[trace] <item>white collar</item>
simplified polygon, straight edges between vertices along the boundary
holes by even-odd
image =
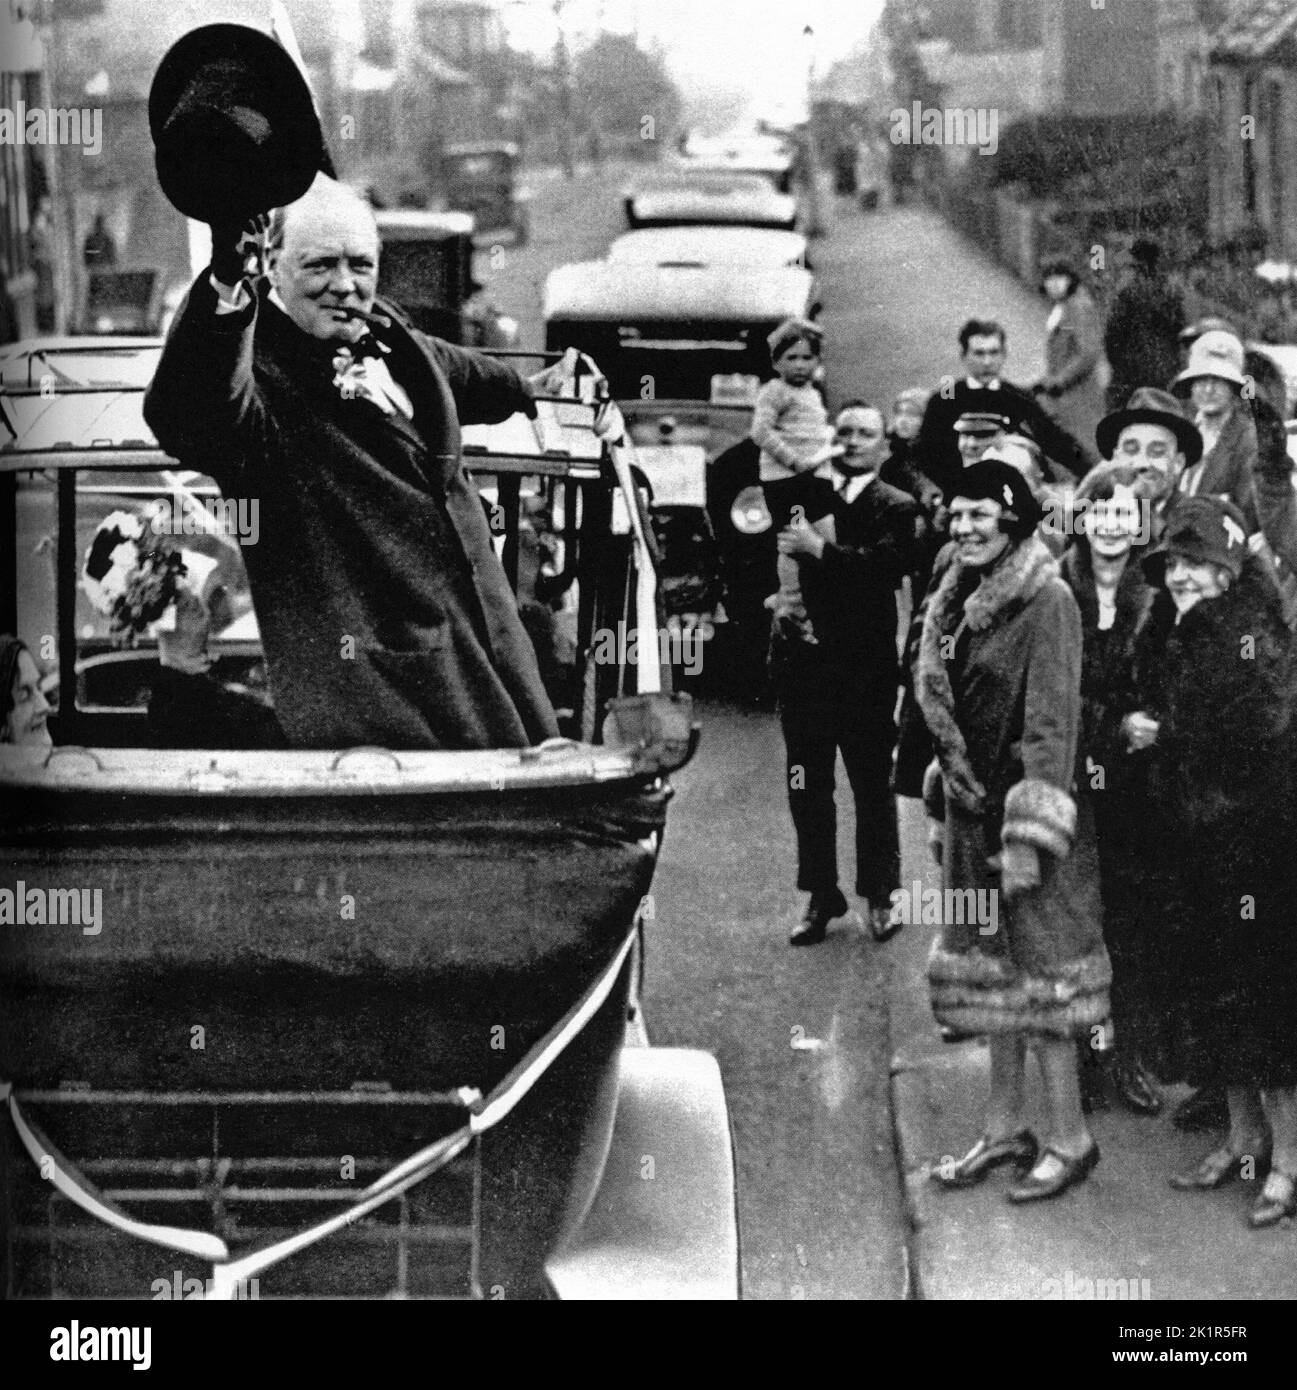
[[[853,504],[864,490],[878,478],[878,471],[874,470],[858,474],[841,471],[835,466],[831,465],[830,477],[835,489],[847,504]]]
[[[970,377],[966,377],[966,383],[969,389],[974,390],[986,389],[989,390],[999,390],[1001,385],[1000,379],[996,378],[989,382],[984,384]]]

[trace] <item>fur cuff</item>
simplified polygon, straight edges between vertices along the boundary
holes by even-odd
[[[940,822],[945,821],[945,803],[943,779],[939,762],[934,759],[925,770],[922,788],[922,799],[926,813],[933,820]]]
[[[1006,797],[1001,835],[1002,841],[1024,843],[1049,852],[1057,858],[1065,858],[1070,851],[1076,830],[1077,808],[1074,799],[1066,792],[1052,784],[1036,778],[1027,778],[1012,787]]]

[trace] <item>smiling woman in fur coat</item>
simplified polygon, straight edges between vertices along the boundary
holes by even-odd
[[[1153,735],[1148,798],[1179,888],[1167,924],[1168,978],[1173,981],[1189,1080],[1200,1085],[1224,1085],[1229,1105],[1229,1130],[1222,1144],[1192,1169],[1170,1180],[1180,1190],[1213,1189],[1271,1165],[1248,1219],[1257,1228],[1297,1215],[1297,933],[1293,926],[1293,768],[1294,669],[1292,639],[1284,623],[1276,585],[1247,544],[1244,515],[1228,501],[1197,497],[1180,499],[1159,551],[1146,556],[1145,567],[1162,586],[1137,649],[1136,682]]]
[[[944,817],[943,889],[992,891],[998,910],[992,923],[970,921],[968,912],[946,912],[927,969],[937,1021],[963,1033],[989,1035],[991,1075],[985,1133],[962,1159],[940,1163],[932,1176],[944,1186],[969,1187],[1003,1164],[1031,1169],[1007,1194],[1015,1203],[1055,1197],[1086,1178],[1100,1157],[1082,1113],[1075,1040],[1102,1026],[1109,1015],[1110,966],[1103,942],[1096,852],[1087,803],[1073,796],[1081,707],[1082,634],[1078,607],[1045,546],[1034,533],[1040,510],[1020,472],[999,459],[985,458],[964,470],[950,507],[955,559],[930,600],[915,668],[915,692],[937,749]],[[1029,1039],[1041,1060],[1050,1130],[1042,1145],[1024,1122],[1025,1057]],[[929,811],[936,812],[937,777],[928,776]]]

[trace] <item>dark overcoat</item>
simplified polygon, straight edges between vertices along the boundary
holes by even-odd
[[[810,707],[837,706],[846,725],[874,722],[881,708],[890,720],[899,681],[896,592],[914,559],[917,506],[908,495],[878,479],[863,488],[852,504],[834,496],[835,542],[826,543],[820,560],[801,564],[802,594],[816,638],[814,645],[786,636],[776,623],[771,648],[771,677],[780,700]]]
[[[1185,471],[1180,484],[1181,491],[1189,491],[1188,483],[1192,478],[1192,495],[1213,496],[1232,501],[1243,513],[1250,534],[1258,530],[1260,525],[1254,478],[1258,450],[1256,429],[1247,406],[1240,401],[1231,410],[1213,447],[1206,452],[1198,465]]]
[[[1096,831],[1105,939],[1114,973],[1111,993],[1117,1046],[1135,1055],[1152,1058],[1164,1040],[1157,978],[1160,953],[1156,924],[1162,909],[1148,898],[1164,896],[1161,884],[1149,877],[1150,859],[1146,845],[1149,814],[1147,795],[1148,752],[1130,752],[1122,728],[1125,717],[1140,706],[1135,681],[1136,646],[1150,615],[1156,591],[1144,574],[1138,553],[1129,555],[1114,595],[1115,611],[1112,627],[1101,630],[1098,597],[1088,544],[1079,540],[1060,558],[1061,573],[1076,599],[1081,618],[1083,647],[1081,685],[1082,722],[1077,774],[1078,795],[1090,802]]]
[[[1074,798],[1074,777],[1081,720],[1080,683],[1082,648],[1078,607],[1044,544],[1034,536],[1014,547],[985,576],[955,560],[942,576],[928,604],[915,671],[915,691],[938,753],[945,814],[943,889],[995,892],[998,909],[994,931],[946,913],[927,967],[933,1007],[938,1020],[964,1032],[1080,1036],[1109,1017],[1110,966],[1103,943],[1096,854],[1087,804]],[[1014,841],[1037,849],[1041,868],[1041,884],[1007,902],[999,892],[999,875],[986,861]]]
[[[1079,284],[1062,302],[1059,320],[1046,339],[1046,382],[1052,392],[1043,403],[1047,411],[1080,445],[1088,464],[1092,465],[1100,460],[1094,441],[1095,428],[1106,411],[1102,332],[1099,310],[1088,290]]]
[[[497,422],[530,405],[523,381],[510,367],[410,329],[397,314],[383,336],[390,347],[389,370],[413,401],[412,422],[357,397],[345,398],[333,383],[335,345],[312,339],[264,297],[218,317],[215,292],[205,275],[194,285],[172,328],[145,404],[145,416],[162,446],[189,466],[210,473],[227,496],[255,499],[261,509],[258,542],[243,547],[279,721],[294,746],[325,748],[374,743],[396,748],[522,747],[557,734],[555,718],[505,574],[494,552],[482,504],[461,463],[460,424]]]
[[[1201,601],[1177,622],[1168,593],[1160,591],[1139,643],[1136,671],[1141,707],[1160,721],[1149,769],[1150,845],[1169,866],[1163,875],[1170,896],[1160,928],[1167,944],[1167,1004],[1178,1014],[1186,1074],[1191,1080],[1245,1086],[1279,1086],[1297,1083],[1297,933],[1293,926],[1294,653],[1274,584],[1257,557],[1248,556],[1241,578],[1217,598]]]

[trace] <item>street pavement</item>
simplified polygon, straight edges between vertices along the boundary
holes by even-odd
[[[645,1003],[651,1041],[710,1049],[721,1061],[736,1143],[745,1295],[750,1298],[996,1299],[1084,1295],[1087,1278],[1136,1298],[1292,1298],[1297,1287],[1293,1229],[1251,1232],[1243,1222],[1254,1184],[1202,1195],[1175,1194],[1165,1177],[1211,1148],[1213,1136],[1182,1136],[1170,1123],[1111,1112],[1093,1117],[1104,1159],[1086,1184],[1053,1202],[1015,1209],[1003,1200],[1003,1177],[965,1193],[945,1193],[926,1181],[929,1164],[962,1153],[979,1135],[987,1072],[984,1046],[941,1044],[927,1004],[924,964],[934,927],[911,926],[882,947],[871,940],[857,911],[833,925],[823,946],[791,951],[785,938],[800,910],[778,721],[768,712],[703,701],[700,754],[681,774],[654,890]],[[839,199],[812,254],[824,291],[830,399],[859,395],[884,405],[905,385],[936,383],[957,368],[956,329],[970,315],[997,317],[1009,330],[1009,379],[1027,383],[1041,372],[1046,309],[1042,301],[925,208],[904,208],[865,213]],[[544,273],[561,262],[595,257],[623,227],[618,193],[626,172],[614,168],[538,184],[530,245],[479,254],[479,274],[498,303],[522,321],[525,346],[538,347]],[[935,886],[918,803],[901,801],[902,882]],[[850,882],[850,811],[837,827],[844,884]]]

